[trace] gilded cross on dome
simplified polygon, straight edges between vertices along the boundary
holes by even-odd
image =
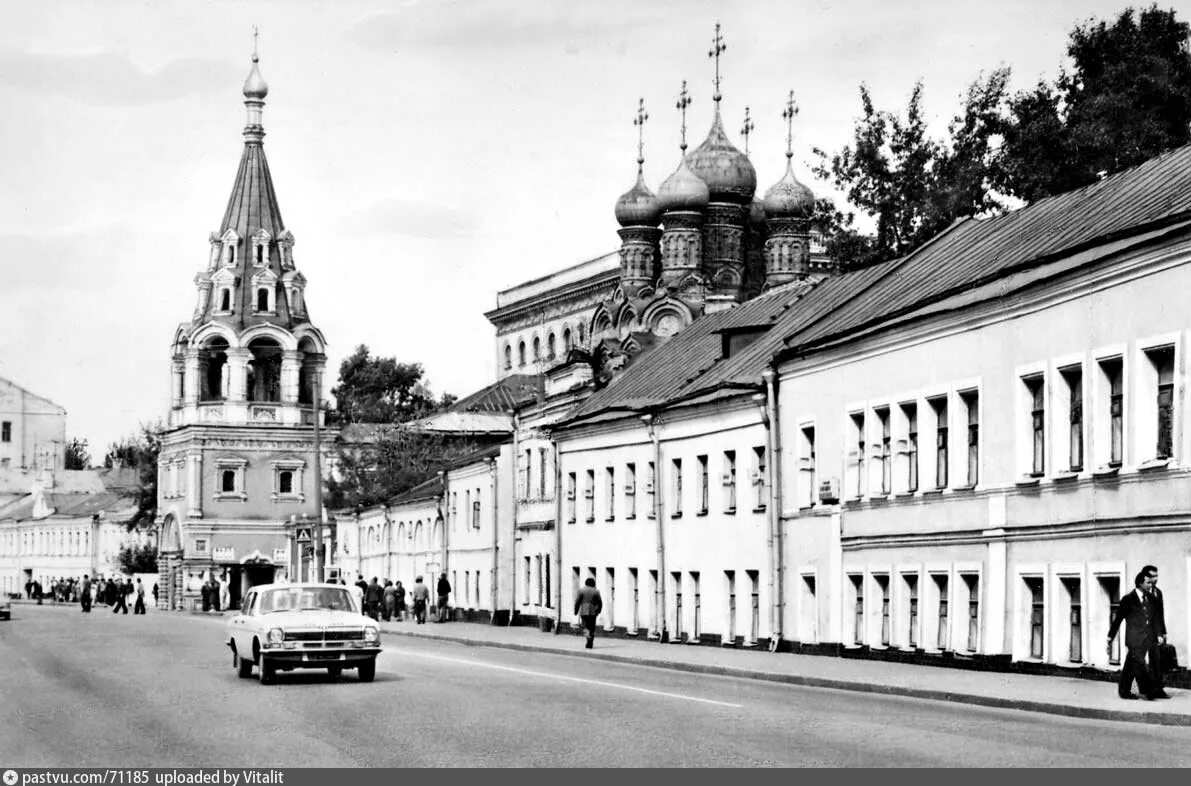
[[[637,162],[640,168],[644,161],[643,152],[643,127],[649,116],[645,110],[643,97],[639,99],[639,106],[635,117],[633,121],[634,126],[638,129],[638,155]]]
[[[743,124],[740,133],[744,139],[745,153],[747,156],[749,152],[749,137],[755,126],[750,115],[750,108],[746,106],[745,111]]]
[[[798,107],[794,98],[794,92],[790,90],[786,107],[782,114],[783,119],[787,121],[787,145],[786,158],[792,158],[792,123],[793,119],[798,113]]]
[[[258,38],[259,32],[257,26],[253,25],[253,36],[254,40],[253,57],[252,55],[253,62],[257,62],[259,60],[258,55]]]
[[[715,26],[715,35],[713,39],[713,46],[708,55],[715,60],[715,76],[714,80],[715,92],[712,99],[717,102],[721,101],[720,86],[719,56],[726,50],[726,43],[721,35],[721,26],[718,21]]]
[[[692,101],[687,89],[687,81],[683,80],[681,89],[676,106],[681,112],[681,141],[680,148],[683,152],[687,149],[686,136],[686,111]]]

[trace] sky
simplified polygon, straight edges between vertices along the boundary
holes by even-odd
[[[933,132],[940,137],[972,80],[1003,64],[1012,67],[1014,90],[1057,75],[1071,27],[1092,17],[1112,18],[1129,3],[1098,0],[902,0],[895,2],[605,0],[583,4],[550,0],[260,1],[27,1],[4,3],[0,33],[0,258],[0,375],[67,408],[67,435],[87,439],[97,461],[110,443],[168,414],[171,335],[195,306],[194,275],[206,266],[209,234],[219,226],[239,163],[245,114],[241,89],[251,62],[253,25],[259,28],[260,69],[270,88],[264,113],[265,147],[285,224],[295,236],[294,260],[307,279],[308,312],[328,340],[328,389],[342,360],[362,343],[375,354],[423,364],[432,392],[463,396],[496,378],[495,331],[483,314],[495,307],[497,292],[618,248],[613,203],[635,180],[637,99],[645,98],[645,178],[653,190],[678,164],[679,120],[674,102],[685,79],[693,101],[688,111],[689,143],[697,146],[711,124],[714,68],[708,56],[717,20],[727,46],[721,64],[724,125],[736,146],[746,105],[756,125],[748,143],[761,194],[785,171],[785,97],[794,89],[800,112],[794,124],[795,173],[819,195],[832,192],[809,173],[813,147],[836,151],[850,140],[863,81],[881,108],[902,110],[916,80],[922,79]],[[1191,20],[1189,1],[1160,4]]]

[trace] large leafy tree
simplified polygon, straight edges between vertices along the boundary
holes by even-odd
[[[120,566],[123,573],[128,574],[158,573],[157,552],[155,547],[149,544],[141,545],[128,544],[121,547],[117,555],[117,562]]]
[[[1191,57],[1188,53],[1188,25],[1178,20],[1175,13],[1152,6],[1140,13],[1129,7],[1110,22],[1092,20],[1073,28],[1066,50],[1071,62],[1054,82],[1040,81],[1030,89],[1009,96],[1009,68],[999,68],[972,83],[943,140],[929,139],[923,121],[923,83],[916,84],[903,114],[876,108],[866,86],[860,88],[861,110],[851,143],[832,155],[816,149],[820,161],[815,171],[843,193],[851,205],[874,220],[875,234],[866,238],[851,225],[849,214],[828,203],[822,204],[816,226],[827,235],[829,251],[847,267],[856,267],[906,254],[960,217],[1002,209],[1007,197],[1031,201],[1094,182],[1100,175],[1118,171],[1191,140]]]
[[[1069,37],[1067,52],[1071,62],[1052,86],[1045,83],[1014,97],[1000,158],[1004,173],[999,183],[1004,190],[1029,201],[1093,182],[1103,173],[1112,173],[1133,166],[1162,152],[1191,141],[1191,57],[1188,50],[1189,26],[1177,18],[1174,10],[1161,10],[1155,4],[1144,10],[1125,9],[1111,23],[1095,19],[1075,27]]]
[[[373,357],[367,345],[359,345],[353,354],[344,360],[340,367],[339,384],[331,391],[337,402],[338,417],[341,423],[400,423],[427,415],[435,409],[435,402],[423,378],[424,371],[421,363],[400,363],[394,358]]]
[[[451,440],[439,435],[393,426],[379,430],[369,441],[361,444],[341,444],[338,451],[336,470],[327,483],[326,505],[330,508],[351,508],[379,503],[411,489],[432,477],[454,460],[475,451],[476,445],[468,441]]]
[[[155,520],[157,500],[157,476],[158,460],[161,448],[161,433],[164,427],[158,422],[141,424],[137,432],[111,444],[104,459],[105,469],[121,465],[135,469],[137,478],[137,511],[128,523],[129,530],[151,526]]]

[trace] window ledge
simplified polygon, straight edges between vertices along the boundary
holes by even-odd
[[[682,512],[677,512],[670,514],[670,518],[673,519],[677,519],[682,517],[683,516]]]
[[[737,510],[734,506],[730,508],[727,508],[722,512],[726,515],[735,515]]]
[[[1140,464],[1137,469],[1141,472],[1146,472],[1167,469],[1171,463],[1171,459],[1151,459]]]
[[[1024,476],[1015,481],[1015,485],[1019,488],[1035,488],[1040,486],[1041,477],[1035,476]]]
[[[1120,470],[1119,466],[1104,466],[1092,471],[1093,478],[1098,479],[1105,479],[1117,477]]]
[[[594,516],[590,516],[585,519],[586,523],[594,523],[595,519]]]
[[[636,516],[635,514],[627,514],[624,518],[627,520],[633,520],[637,517]]]
[[[603,519],[607,522],[610,522],[615,521],[615,516],[608,516]]]
[[[216,492],[213,497],[216,500],[238,500],[244,503],[247,499],[247,494],[242,492]]]
[[[946,488],[944,486],[939,488],[926,489],[920,492],[923,497],[941,496]]]
[[[901,492],[898,492],[893,495],[894,499],[909,499],[914,497],[917,495],[917,491],[905,491]]]
[[[753,507],[752,510],[753,513],[762,513],[768,510],[766,506],[762,505],[762,506]],[[800,510],[807,510],[812,508],[814,504],[803,507],[800,507]]]
[[[957,486],[950,489],[953,493],[959,493],[974,492],[976,488],[976,484],[964,484],[966,485]]]
[[[696,516],[701,517],[705,517],[707,516],[709,512],[706,508],[702,510],[696,512]]]
[[[273,502],[305,502],[305,495],[302,493],[292,494],[294,493],[284,493],[274,492],[271,496]]]
[[[1079,479],[1079,472],[1075,471],[1068,471],[1066,472],[1062,472],[1055,474],[1052,478],[1052,482],[1057,484],[1066,483]]]

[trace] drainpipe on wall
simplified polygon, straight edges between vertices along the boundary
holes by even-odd
[[[770,643],[770,650],[775,652],[781,640],[784,615],[784,540],[782,528],[781,463],[781,435],[776,390],[776,375],[772,369],[766,369],[761,376],[766,387],[765,400],[766,406],[764,418],[767,426],[767,481],[769,492],[767,511],[771,541],[771,585],[773,607]]]
[[[563,607],[562,602],[563,572],[562,549],[562,532],[563,494],[561,482],[562,477],[561,462],[561,454],[556,440],[552,436],[551,440],[554,456],[554,478],[556,549],[556,555],[555,578],[557,586],[557,594],[556,617],[553,630],[554,635],[559,634]]]
[[[514,409],[509,412],[512,418],[513,427],[512,456],[514,475],[513,500],[511,514],[511,526],[512,536],[511,545],[513,566],[510,576],[510,607],[506,627],[511,627],[515,610],[516,586],[517,550],[516,551],[519,498],[519,474],[516,470],[519,460],[519,434],[520,418],[519,411]],[[528,486],[528,465],[527,467],[526,483]]]
[[[491,475],[493,531],[492,548],[493,553],[492,564],[491,595],[492,611],[491,624],[495,623],[497,609],[499,565],[498,557],[499,541],[499,497],[498,474],[498,457],[491,457],[489,461],[489,470]]]
[[[656,525],[657,568],[658,572],[657,597],[658,631],[656,631],[659,643],[665,643],[668,639],[668,633],[666,619],[665,588],[666,582],[663,512],[661,484],[662,470],[659,438],[654,427],[654,418],[652,414],[645,414],[640,417],[646,427],[653,446],[654,467],[653,490]]]

